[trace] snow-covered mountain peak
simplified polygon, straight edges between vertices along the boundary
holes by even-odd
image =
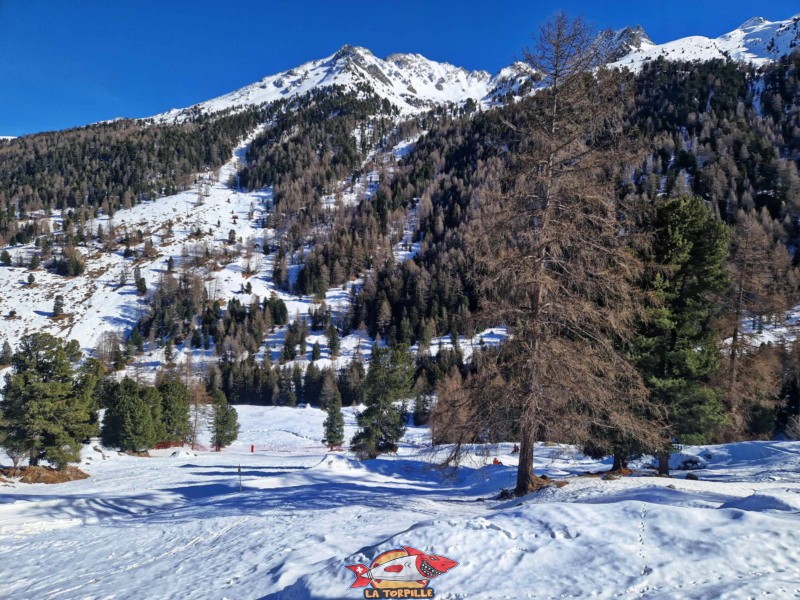
[[[702,36],[691,36],[663,44],[645,43],[617,59],[611,66],[626,67],[637,70],[647,62],[662,57],[668,60],[693,61],[703,61],[715,59],[726,59],[744,62],[759,66],[765,64],[791,52],[800,46],[800,14],[782,21],[769,21],[761,17],[755,17],[746,21],[738,28],[717,38],[710,38]]]
[[[493,91],[496,85],[495,79],[488,72],[480,70],[472,71],[446,63],[434,61],[414,53],[392,54],[385,59],[377,58],[368,48],[346,45],[326,58],[309,62],[278,74],[266,77],[255,83],[225,95],[193,106],[187,109],[177,109],[153,117],[158,121],[179,121],[192,114],[217,112],[226,109],[256,105],[304,94],[313,89],[338,85],[353,89],[360,89],[365,85],[397,107],[403,113],[413,113],[428,109],[437,104],[465,102],[469,97],[478,102]]]
[[[403,114],[417,113],[447,103],[462,104],[470,99],[489,106],[508,94],[518,95],[531,89],[526,83],[534,75],[527,65],[517,62],[494,75],[482,70],[471,71],[448,63],[435,61],[415,53],[394,53],[381,60],[365,47],[345,45],[331,55],[268,77],[230,93],[185,109],[176,109],[153,117],[158,122],[180,121],[198,113],[211,113],[261,104],[305,94],[314,89],[337,85],[354,90],[370,89],[380,97],[387,100]],[[772,22],[760,17],[749,19],[734,31],[714,39],[701,36],[693,36],[662,44],[655,44],[641,25],[600,32],[596,41],[611,58],[611,67],[625,67],[637,70],[649,61],[662,57],[669,60],[700,61],[715,59],[728,59],[760,65],[775,59],[800,47],[800,14],[787,20]]]
[[[758,16],[749,19],[740,25],[738,29],[745,29],[762,25],[769,22],[763,17]]]
[[[644,29],[640,24],[635,27],[627,27],[617,30],[604,30],[600,32],[597,38],[597,43],[600,44],[604,52],[612,61],[617,60],[627,55],[632,52],[655,45]]]
[[[370,50],[364,47],[345,44],[331,57],[335,61],[351,59],[363,59],[366,57],[375,57]]]
[[[370,50],[363,47],[348,45],[344,45],[334,54],[329,59],[331,71],[346,71],[354,65],[365,67],[371,62],[377,60]]]

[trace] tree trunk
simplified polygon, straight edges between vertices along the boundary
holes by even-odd
[[[528,493],[532,484],[534,475],[533,470],[534,452],[535,434],[533,426],[527,424],[522,426],[519,459],[519,463],[517,475],[517,483],[514,493],[517,497]]]
[[[658,475],[667,475],[668,477],[670,471],[669,466],[669,461],[670,453],[662,453],[658,455]]]
[[[615,452],[613,455],[613,464],[611,470],[613,472],[620,471],[628,468],[628,459],[627,455],[621,452]]]

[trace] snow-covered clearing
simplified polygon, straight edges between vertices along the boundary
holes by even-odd
[[[0,500],[0,598],[229,598],[362,598],[362,591],[348,589],[354,577],[343,565],[367,563],[380,553],[402,545],[450,557],[460,565],[431,583],[439,598],[555,598],[592,596],[602,598],[748,598],[767,594],[782,598],[800,596],[800,547],[795,543],[800,511],[800,443],[757,442],[683,450],[707,467],[693,471],[700,480],[687,480],[683,471],[669,479],[645,476],[607,480],[582,475],[609,467],[558,446],[537,448],[537,473],[567,479],[570,484],[511,501],[492,500],[500,488],[513,484],[516,463],[509,444],[474,453],[455,476],[431,467],[427,429],[411,428],[398,454],[359,464],[348,453],[328,453],[320,443],[324,413],[314,408],[238,407],[243,432],[236,444],[222,452],[163,450],[151,458],[129,457],[87,446],[82,465],[91,478],[59,485],[2,484]],[[348,438],[355,430],[353,409],[345,409]],[[488,464],[497,456],[504,465]]]

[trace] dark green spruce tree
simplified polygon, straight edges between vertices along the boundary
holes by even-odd
[[[63,295],[56,295],[53,307],[53,316],[61,316],[64,312],[64,299]]]
[[[322,378],[322,383],[320,395],[320,406],[327,411],[327,416],[324,422],[324,437],[323,442],[332,450],[336,447],[340,447],[344,441],[344,419],[342,413],[342,400],[333,371],[327,368],[323,373]]]
[[[161,411],[164,427],[164,433],[163,440],[183,443],[188,441],[190,436],[190,401],[188,389],[184,383],[175,377],[169,377],[159,383],[157,387],[161,397]]]
[[[708,382],[720,366],[714,324],[720,296],[728,284],[725,266],[728,251],[729,233],[727,226],[715,218],[702,199],[694,197],[678,197],[667,201],[657,207],[651,224],[653,237],[649,260],[653,266],[645,284],[648,292],[655,297],[654,306],[649,309],[649,319],[642,325],[636,342],[637,364],[654,400],[663,412],[673,439],[680,443],[708,443],[716,431],[725,424],[726,416],[720,392]],[[659,454],[659,472],[668,472],[668,447]]]
[[[13,351],[7,339],[2,346],[2,350],[0,353],[0,365],[5,366],[10,365],[12,361],[13,355]]]
[[[161,397],[156,389],[140,385],[126,376],[121,382],[111,382],[106,385],[106,411],[101,432],[101,440],[105,446],[116,447],[128,452],[143,452],[153,447],[159,439],[159,435],[163,435],[164,427],[161,417]]]
[[[224,447],[228,446],[237,439],[240,429],[237,411],[233,406],[229,405],[224,394],[221,390],[215,390],[212,402],[212,443],[218,452]]]
[[[364,384],[364,396],[366,409],[358,415],[357,421],[360,428],[351,443],[351,447],[360,459],[374,458],[383,453],[396,451],[398,443],[405,431],[404,416],[402,409],[395,403],[411,396],[415,366],[414,356],[403,345],[393,348],[381,347],[376,344],[373,348],[369,367]]]

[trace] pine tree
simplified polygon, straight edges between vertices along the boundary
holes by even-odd
[[[397,451],[397,444],[404,434],[405,428],[403,411],[395,403],[409,396],[413,387],[414,357],[405,347],[383,348],[376,344],[373,348],[369,368],[364,385],[366,409],[358,415],[357,421],[360,428],[351,443],[351,447],[360,459],[374,458],[382,453]]]
[[[1,261],[4,266],[10,266],[12,263],[12,259],[10,253],[6,250],[4,249],[0,254],[0,263]]]
[[[190,401],[188,389],[185,384],[175,377],[167,377],[157,385],[161,398],[162,407],[161,411],[164,424],[164,440],[183,443],[189,441],[190,427]]]
[[[56,295],[53,308],[53,316],[61,316],[64,312],[64,299],[63,295]]]
[[[333,371],[330,369],[326,369],[322,374],[322,383],[319,397],[319,401],[321,408],[326,409],[332,401],[337,400],[341,405],[341,395],[339,391]]]
[[[172,364],[175,356],[173,344],[171,338],[168,338],[164,346],[164,355],[165,363],[168,365]]]
[[[431,398],[426,394],[419,394],[415,397],[413,418],[415,425],[420,426],[427,424],[430,417],[431,407]]]
[[[109,381],[104,388],[106,393],[106,411],[101,432],[101,439],[104,445],[110,447],[117,447],[124,451],[133,452],[143,452],[154,446],[164,432],[162,417],[161,396],[156,389],[148,386],[141,386],[126,376],[121,382]]]
[[[130,335],[128,340],[133,348],[137,352],[144,352],[144,340],[140,331],[138,327],[134,327]]]
[[[238,421],[238,414],[235,408],[229,405],[225,396],[221,390],[215,390],[213,394],[212,407],[212,438],[211,442],[217,451],[224,447],[228,446],[237,439],[240,428]]]
[[[340,374],[339,379],[339,387],[342,397],[342,401],[352,406],[356,406],[364,404],[364,382],[366,375],[363,362],[360,359],[358,354]]]
[[[324,375],[316,365],[312,362],[307,367],[303,379],[303,401],[314,405],[318,405],[322,402],[321,393]]]
[[[74,366],[81,360],[80,347],[76,340],[67,343],[49,334],[37,333],[23,336],[11,362],[13,371],[6,376],[3,401],[0,405],[0,437],[9,454],[26,455],[31,466],[37,466],[40,460],[46,460],[62,470],[70,463],[79,460],[81,442],[95,434],[97,429],[96,409],[93,394],[100,372],[95,361],[89,361],[77,371]]]
[[[648,310],[649,317],[643,324],[636,342],[637,363],[654,400],[666,414],[673,435],[682,443],[706,443],[726,421],[725,411],[720,399],[720,393],[709,384],[710,378],[720,366],[714,324],[720,295],[729,283],[725,268],[729,238],[726,226],[715,218],[700,198],[681,197],[668,200],[657,208],[652,224],[653,236],[650,259],[657,267],[646,283],[647,291],[656,297],[658,304]],[[661,472],[668,470],[668,455],[664,451],[660,456]]]
[[[304,397],[303,386],[303,372],[299,364],[296,362],[292,368],[292,372],[291,376],[292,380],[292,385],[296,399],[296,402],[299,402]]]
[[[8,341],[7,340],[3,342],[2,348],[2,352],[0,352],[0,365],[6,366],[12,364],[13,355],[13,351]]]
[[[311,362],[318,361],[321,357],[321,348],[318,341],[317,343],[316,340],[312,347]]]
[[[340,341],[338,329],[331,323],[326,330],[326,335],[328,340],[328,344],[331,358],[334,359],[338,357],[340,349]]]
[[[344,441],[344,420],[342,412],[341,399],[337,389],[334,384],[332,396],[327,402],[327,416],[324,422],[324,436],[323,443],[327,445],[331,450],[342,445]]]
[[[157,437],[151,413],[145,401],[137,395],[126,400],[120,407],[122,423],[119,440],[119,448],[124,451],[137,453],[144,452],[153,447],[157,441]]]

